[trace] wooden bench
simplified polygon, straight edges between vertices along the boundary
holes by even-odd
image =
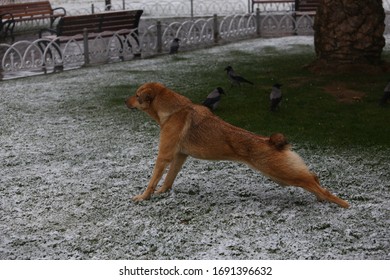
[[[254,5],[257,4],[257,5],[261,4],[265,5],[266,4],[284,4],[291,3],[291,4],[295,3],[295,0],[252,0],[252,13],[254,10]]]
[[[316,11],[319,5],[319,0],[295,0],[295,10],[298,14],[302,14],[307,13],[305,14],[315,15],[316,13]]]
[[[319,4],[319,0],[252,0],[252,13],[254,10],[254,5],[257,4],[275,4],[279,3],[281,4],[285,3],[289,3],[293,4],[294,9],[296,13],[300,14],[307,13],[311,15],[315,15],[316,11],[317,8]]]
[[[33,2],[13,4],[1,5],[0,8],[0,23],[1,27],[0,29],[4,37],[6,37],[9,35],[14,39],[13,31],[16,23],[20,22],[38,20],[42,20],[49,19],[51,28],[56,18],[66,15],[66,10],[61,7],[55,8],[53,9],[49,1],[40,1],[38,2]],[[60,10],[60,13],[56,12]]]
[[[60,57],[63,57],[58,46],[62,43],[72,40],[79,41],[84,40],[84,31],[87,31],[88,40],[100,37],[101,38],[116,36],[121,36],[124,40],[129,36],[133,37],[139,47],[138,31],[138,27],[143,10],[125,10],[123,11],[116,11],[93,14],[73,16],[63,16],[58,22],[55,29],[42,29],[39,33],[39,38],[47,39],[47,41],[42,41],[40,46],[42,50],[50,43],[47,42],[57,42],[53,46]],[[117,38],[123,50],[123,41],[126,41],[119,38]],[[132,47],[130,40],[127,40],[127,44],[131,49]],[[140,53],[135,53],[134,56],[140,56]],[[48,33],[50,35],[44,35]]]
[[[98,37],[96,36],[106,37],[114,35],[114,33],[118,35],[127,36],[130,32],[134,32],[138,37],[138,26],[143,10],[127,10],[123,11],[107,12],[94,14],[71,16],[65,16],[60,19],[55,29],[42,29],[39,34],[39,37],[57,41],[59,43],[67,41],[71,39],[76,40],[83,40],[83,34],[85,29],[87,30],[89,40]],[[51,35],[43,35],[48,32]]]

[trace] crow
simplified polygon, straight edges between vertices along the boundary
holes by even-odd
[[[272,86],[272,90],[270,96],[270,110],[274,112],[277,108],[282,99],[282,95],[281,88],[282,85],[278,83],[277,83]]]
[[[211,110],[215,110],[218,106],[220,102],[221,98],[221,94],[225,94],[224,90],[220,87],[218,87],[212,91],[203,102],[202,104],[207,107]]]
[[[389,99],[390,101],[390,80],[389,82],[386,86],[384,90],[384,93],[380,101],[380,105],[383,106],[385,106],[387,103]]]
[[[390,92],[384,92],[384,93],[380,101],[380,105],[383,106],[385,106],[387,103],[389,99],[390,101]]]
[[[175,38],[172,42],[170,46],[170,50],[169,54],[176,54],[178,51],[180,46],[179,41],[180,43],[180,39],[179,38]]]
[[[253,83],[247,80],[241,76],[240,76],[236,73],[235,72],[231,66],[227,66],[224,70],[228,71],[227,72],[227,75],[232,84],[232,88],[234,84],[240,86],[242,82],[243,83],[248,83],[252,85],[253,85]]]

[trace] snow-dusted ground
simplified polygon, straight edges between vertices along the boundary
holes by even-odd
[[[390,192],[389,151],[378,147],[352,148],[337,152],[331,148],[315,147],[305,143],[294,143],[295,149],[318,175],[325,186],[352,204],[348,210],[326,203],[318,203],[311,194],[294,187],[283,188],[244,166],[236,163],[189,160],[177,178],[172,192],[138,204],[132,203],[130,198],[143,191],[150,177],[157,151],[158,127],[142,113],[129,111],[123,105],[114,110],[107,110],[104,102],[110,102],[101,92],[102,88],[125,84],[129,86],[129,95],[133,94],[137,85],[147,81],[160,81],[185,95],[186,88],[178,88],[174,81],[186,75],[188,67],[215,67],[213,61],[224,61],[229,51],[238,48],[242,51],[257,52],[268,46],[277,46],[287,51],[297,51],[296,44],[312,45],[312,37],[290,37],[275,39],[258,39],[180,55],[186,59],[173,59],[169,56],[82,69],[51,75],[2,82],[0,98],[0,259],[296,259],[390,259],[389,229],[390,217]],[[202,82],[193,77],[188,82],[188,86],[195,87]]]

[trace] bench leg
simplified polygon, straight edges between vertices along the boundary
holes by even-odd
[[[39,42],[38,43],[38,47],[39,47],[41,51],[43,56],[42,58],[43,62],[42,63],[45,74],[47,74],[46,59],[47,54],[53,61],[54,68],[54,72],[60,71],[59,72],[63,71],[64,66],[63,65],[63,58],[62,53],[58,44],[55,41],[52,45],[50,41],[41,41]],[[55,60],[55,56],[52,51],[52,47],[53,48],[60,58],[62,62],[60,65],[56,65]],[[45,53],[46,49],[47,51],[45,56]]]
[[[128,40],[128,35],[126,35],[124,36],[128,46],[133,52],[134,57],[139,58],[137,57],[141,57],[141,53],[140,51],[136,53],[134,53],[132,44],[131,43],[129,38]],[[137,31],[130,33],[130,37],[134,39],[138,47],[138,49],[140,45],[138,36],[138,32]]]
[[[115,35],[115,37],[119,43],[120,45],[119,53],[119,57],[121,61],[124,61],[124,55],[123,57],[124,50],[124,46],[122,36],[118,34],[119,35]]]
[[[2,25],[0,31],[4,30],[1,35],[4,39],[8,37],[8,35],[11,39],[13,43],[15,39],[13,31],[14,31],[15,23],[15,21],[13,20],[6,20]]]
[[[139,53],[134,53],[134,49],[129,37],[130,36],[126,34],[119,36],[118,34],[116,37],[118,40],[120,44],[120,50],[121,48],[120,54],[120,58],[123,62],[124,60],[125,47],[124,42],[127,46],[132,52],[134,56],[135,57],[139,57],[142,55],[138,52]],[[137,36],[132,33],[131,32],[130,37],[134,39],[138,46],[139,46],[139,43],[138,36]]]

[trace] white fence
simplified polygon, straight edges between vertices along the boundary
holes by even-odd
[[[268,37],[291,35],[313,34],[312,26],[313,18],[308,15],[297,17],[292,13],[286,13],[282,15],[255,13],[235,15],[221,17],[215,16],[207,18],[164,24],[159,21],[139,30],[139,36],[133,31],[125,37],[115,34],[109,38],[98,36],[93,40],[86,41],[73,39],[61,44],[54,40],[40,39],[33,41],[19,41],[13,44],[0,44],[0,53],[4,53],[0,65],[3,71],[3,75],[11,77],[16,73],[27,72],[34,74],[53,72],[59,69],[69,69],[89,64],[106,63],[133,59],[140,56],[145,57],[167,53],[174,38],[180,38],[180,51],[199,48],[261,36]]]

